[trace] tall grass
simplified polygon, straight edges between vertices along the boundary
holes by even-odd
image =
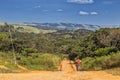
[[[46,53],[42,54],[44,53],[38,54],[39,53],[34,53],[30,55],[28,56],[30,57],[25,58],[27,57],[21,57],[23,58],[19,61],[19,65],[20,64],[27,67],[28,69],[33,70],[57,70],[57,68],[61,58],[60,57],[60,56],[53,54],[46,54],[48,53],[44,54]]]
[[[13,54],[10,52],[6,53],[4,52],[0,52],[0,65],[11,64],[13,63]]]
[[[116,68],[113,68],[105,70],[107,72],[114,75],[119,75],[120,77],[120,67]]]
[[[111,68],[118,67],[120,66],[120,52],[116,53],[113,53],[110,55],[99,57],[94,57],[96,58],[89,57],[82,59],[82,63],[81,66],[83,70],[98,70],[107,69]]]
[[[30,70],[57,70],[58,66],[60,62],[63,58],[63,57],[62,53],[61,55],[59,54],[55,54],[41,53],[31,53],[30,55],[26,56],[20,54],[16,54],[16,57],[21,59],[16,61],[18,62],[18,64],[23,66],[29,69]],[[11,69],[11,70],[3,70],[3,69],[0,71],[4,72],[8,72],[6,71],[11,72],[11,71],[12,70],[16,70],[19,69],[13,62],[13,54],[9,52],[9,53],[0,52],[0,65],[3,65],[10,69]]]
[[[14,71],[20,69],[16,66],[18,65],[15,65],[13,60],[13,56],[12,52],[4,53],[6,52],[0,52],[0,64],[1,66],[5,66],[5,68],[0,68],[0,73],[11,73],[16,72]]]

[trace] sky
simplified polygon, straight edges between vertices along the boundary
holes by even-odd
[[[0,21],[11,22],[29,22],[46,23],[58,23],[62,22],[67,23],[72,23],[87,24],[91,24],[108,25],[120,25],[120,0],[0,0]]]

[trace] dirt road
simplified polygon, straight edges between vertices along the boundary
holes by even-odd
[[[2,74],[1,72],[0,76],[0,80],[120,80],[120,76],[116,76],[111,74],[109,74],[103,71],[81,71],[77,72],[75,68],[75,65],[71,62],[73,61],[65,60],[61,62],[61,67],[60,67],[62,71],[54,71],[56,72],[48,71],[35,71],[28,73],[16,73]]]

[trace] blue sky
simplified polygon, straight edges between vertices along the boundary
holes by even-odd
[[[60,22],[73,23],[90,24],[110,25],[120,25],[120,0],[0,0],[0,21],[15,22],[37,22],[41,23],[48,22],[55,23],[55,22],[59,23]]]

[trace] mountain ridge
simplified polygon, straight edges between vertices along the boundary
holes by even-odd
[[[41,23],[27,22],[18,23],[16,22],[17,23],[11,22],[6,22],[9,24],[16,26],[30,26],[35,27],[40,29],[51,30],[72,30],[85,29],[94,31],[99,29],[102,28],[120,28],[120,25],[112,25],[108,26],[102,25],[86,24],[71,23]],[[5,22],[0,22],[0,25],[4,23]]]

